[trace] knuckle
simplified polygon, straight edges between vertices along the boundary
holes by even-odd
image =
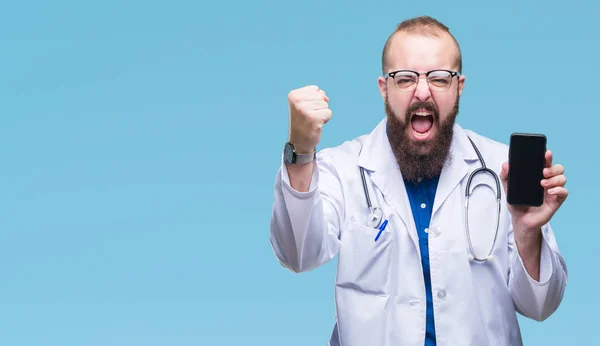
[[[299,100],[295,103],[295,105],[299,112],[303,113],[304,114],[305,112],[306,114],[309,109],[309,108],[306,102]]]
[[[296,102],[298,98],[298,94],[297,90],[293,90],[289,92],[287,97],[291,104]]]
[[[302,90],[304,92],[310,92],[308,93],[314,92],[318,92],[316,91],[320,90],[318,86],[313,84],[309,85],[307,85],[299,89]]]
[[[306,111],[302,108],[299,108],[297,111],[297,116],[304,121],[307,119],[308,115]]]

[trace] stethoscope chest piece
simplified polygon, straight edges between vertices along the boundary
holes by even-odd
[[[370,212],[368,216],[367,224],[369,227],[378,228],[381,223],[381,219],[382,221],[383,214],[381,209],[377,207],[372,207]]]
[[[367,223],[368,227],[378,228],[381,223],[383,218],[383,214],[382,210],[378,207],[373,207],[370,198],[367,187],[364,169],[360,166],[360,170],[366,201],[367,201],[367,205],[370,211],[368,217]]]

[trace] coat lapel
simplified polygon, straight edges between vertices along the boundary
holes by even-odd
[[[379,123],[379,124],[366,139],[360,154],[358,164],[362,167],[366,169],[370,179],[383,196],[387,203],[391,205],[404,224],[418,252],[419,250],[418,238],[406,189],[400,170],[398,168],[395,157],[391,149],[386,132],[386,118]]]
[[[460,187],[461,181],[466,177],[469,172],[469,167],[466,161],[476,159],[474,152],[467,136],[463,129],[459,126],[455,124],[453,138],[449,154],[449,159],[441,172],[433,208],[432,211],[432,218],[446,200],[455,189]]]

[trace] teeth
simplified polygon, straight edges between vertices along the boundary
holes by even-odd
[[[423,112],[419,112],[415,113],[415,115],[420,116],[426,116],[431,115],[431,113]]]

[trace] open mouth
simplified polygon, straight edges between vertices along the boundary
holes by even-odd
[[[419,135],[425,135],[432,129],[433,125],[433,119],[434,121],[433,113],[426,111],[418,111],[412,114],[411,121],[411,126],[414,132],[415,132]]]

